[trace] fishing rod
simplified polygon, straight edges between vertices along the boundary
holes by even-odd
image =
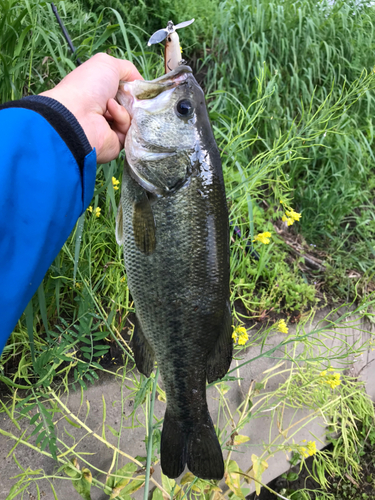
[[[74,46],[66,28],[58,13],[57,8],[54,4],[55,3],[51,3],[51,7],[54,14],[61,29],[67,43],[73,55],[75,55],[76,50]],[[82,63],[78,56],[77,58],[76,56],[76,66],[80,66]]]

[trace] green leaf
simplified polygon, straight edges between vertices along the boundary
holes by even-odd
[[[140,387],[136,394],[134,402],[134,409],[133,411],[145,401],[147,393],[151,388],[152,380],[149,378],[142,377],[142,382]]]
[[[29,405],[24,407],[20,412],[20,415],[24,415],[23,416],[27,413],[31,412],[37,405],[36,403]]]
[[[260,495],[261,486],[260,482],[261,482],[263,472],[268,468],[268,464],[267,462],[254,454],[253,453],[251,458],[253,464],[253,468],[249,475],[257,480],[258,481],[254,481],[255,483],[255,487],[257,495]]]
[[[94,345],[95,349],[105,350],[109,350],[110,348],[110,346],[109,345],[101,344],[99,345],[95,345],[95,347]]]
[[[46,432],[44,429],[38,436],[35,443],[37,445],[45,438],[47,433]]]
[[[19,430],[21,430],[21,428],[17,421],[13,416],[14,412],[10,412],[6,405],[0,399],[0,404],[1,404],[8,417],[16,427]]]
[[[184,485],[193,482],[193,481],[195,478],[194,474],[190,473],[192,472],[188,472],[181,478],[180,483],[182,485]]]
[[[169,494],[173,491],[172,490],[176,485],[176,481],[173,479],[168,478],[167,476],[162,473],[161,472],[162,482],[163,487]]]
[[[47,310],[46,303],[45,294],[43,284],[43,280],[42,282],[39,286],[37,291],[38,295],[39,307],[42,318],[43,325],[48,337],[49,337],[48,328]]]
[[[134,473],[138,469],[135,463],[130,462],[120,469],[116,471],[115,475],[116,477],[110,476],[107,481],[106,486],[112,489],[112,493],[111,494],[110,499],[119,498],[120,492],[123,499],[123,495],[127,495],[123,491],[124,489],[129,483],[132,478]],[[118,477],[124,475],[124,478],[120,479]]]
[[[35,365],[35,351],[33,333],[33,322],[34,316],[32,303],[32,299],[31,298],[28,304],[25,309],[25,314],[27,330],[29,340],[31,355],[33,365]]]
[[[23,399],[15,405],[16,410],[17,409],[22,407],[28,403],[32,397],[33,395],[31,394],[29,395],[25,398]]]
[[[113,427],[107,424],[106,425],[106,426],[115,437],[119,437],[120,436],[120,432],[115,430]]]
[[[75,239],[75,247],[74,260],[73,281],[73,286],[75,286],[76,280],[77,271],[78,267],[78,263],[79,257],[83,231],[85,216],[86,211],[84,211],[82,215],[79,218],[77,223],[77,227]]]
[[[299,475],[299,474],[294,472],[290,472],[286,475],[286,479],[291,482],[296,481],[298,479]]]
[[[36,422],[39,417],[39,413],[37,413],[30,419],[29,424],[32,425]]]
[[[92,347],[81,346],[80,349],[83,352],[92,353],[93,349]]]
[[[77,459],[72,459],[70,464],[69,464],[64,468],[64,472],[70,477],[72,478],[72,483],[74,487],[84,500],[91,500],[90,489],[91,491],[92,476],[90,470],[84,467],[80,472]]]
[[[82,471],[82,477],[78,480],[73,480],[72,482],[74,487],[84,500],[91,500],[91,496],[90,492],[91,488],[92,478],[91,472],[87,468],[83,468]]]
[[[43,427],[44,423],[43,421],[39,423],[35,428],[31,434],[31,436],[36,435]]]
[[[67,417],[68,416],[64,416],[65,420],[71,425],[76,428],[81,428],[81,426]]]
[[[251,440],[250,439],[248,436],[242,435],[236,435],[234,438],[234,445],[239,445],[247,442]]]
[[[140,476],[132,481],[124,488],[120,494],[120,498],[125,499],[126,497],[131,495],[140,489],[144,485],[145,481],[144,476]]]
[[[113,213],[115,216],[117,213],[117,207],[116,205],[114,192],[112,180],[112,175],[113,177],[116,169],[116,160],[112,160],[109,168],[104,168],[104,173],[105,177],[108,182],[107,192],[107,196],[109,195],[110,200],[111,202]],[[109,325],[111,321],[108,321]]]
[[[84,390],[87,390],[87,386],[86,385],[82,379],[78,379],[78,382]]]
[[[81,475],[79,470],[78,463],[77,459],[71,459],[70,463],[63,467],[64,472],[70,477],[73,478],[79,478]]]
[[[110,348],[109,346],[106,350],[96,351],[95,351],[93,355],[96,357],[100,357],[106,355],[108,351]]]
[[[241,475],[237,473],[240,471],[238,464],[234,460],[230,460],[228,464],[227,470],[225,472],[225,482],[233,493],[242,500],[246,500],[241,490],[240,484],[241,480]]]
[[[152,500],[164,500],[164,499],[162,492],[158,489],[160,488],[156,488],[153,493]]]
[[[98,341],[103,339],[109,336],[110,336],[110,332],[106,331],[100,332],[101,331],[93,333],[93,338],[94,336],[95,341]],[[96,345],[95,347],[97,347]],[[106,345],[105,347],[107,347]]]

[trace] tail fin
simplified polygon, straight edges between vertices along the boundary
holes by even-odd
[[[196,476],[202,479],[211,480],[219,480],[223,478],[224,474],[224,465],[222,452],[208,409],[206,415],[196,423],[189,437],[187,455],[187,464],[190,471]]]
[[[170,478],[177,478],[184,470],[186,462],[187,437],[182,427],[182,423],[170,417],[167,409],[165,413],[164,421],[161,438],[161,465],[163,473]]]
[[[224,474],[224,465],[222,451],[210,416],[207,409],[204,417],[195,422],[189,433],[183,429],[182,423],[170,417],[167,410],[165,415],[163,429],[161,439],[161,466],[164,474],[171,478],[177,478],[184,470],[186,462],[190,471],[199,478],[210,480],[221,480]]]

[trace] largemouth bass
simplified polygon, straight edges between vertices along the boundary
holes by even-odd
[[[133,349],[138,370],[149,378],[156,358],[168,398],[161,439],[161,466],[164,474],[174,479],[183,472],[186,464],[192,473],[203,479],[222,479],[224,472],[222,452],[208,409],[206,398],[206,381],[211,382],[223,377],[229,369],[232,357],[231,314],[229,302],[229,230],[226,200],[220,156],[210,125],[203,92],[188,66],[181,66],[154,81],[137,81],[121,84],[117,99],[128,110],[132,119],[125,143],[126,158],[123,175],[121,197],[116,226],[116,241],[123,246],[128,283],[136,308],[136,324],[133,336]]]

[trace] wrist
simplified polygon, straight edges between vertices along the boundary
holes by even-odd
[[[69,89],[69,92],[61,91],[58,86],[53,89],[41,93],[40,95],[53,99],[63,105],[76,119],[82,128],[90,144],[91,148],[95,148],[98,149],[95,130],[92,125],[92,117],[90,117],[90,113],[87,109],[87,105],[82,99],[82,95],[76,95],[75,89]]]
[[[33,111],[39,114],[53,127],[70,150],[78,165],[82,174],[83,171],[85,157],[92,152],[92,148],[84,131],[80,124],[73,114],[60,102],[46,95],[29,96],[17,101],[13,101],[4,104],[1,108],[10,108],[8,107],[28,109]]]

